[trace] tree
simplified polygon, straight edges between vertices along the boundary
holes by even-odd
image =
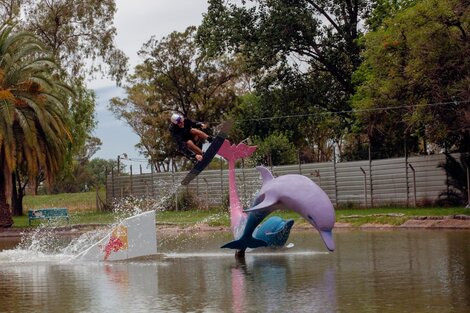
[[[90,160],[86,166],[86,169],[92,174],[94,181],[94,187],[98,188],[105,185],[106,181],[106,177],[109,172],[113,169],[117,168],[117,161],[112,159],[107,160],[99,158],[95,158]],[[124,165],[120,163],[121,171],[124,169]]]
[[[2,107],[0,111],[0,227],[9,227],[13,224],[12,216],[7,199],[13,188],[12,179],[17,170],[28,174],[28,178],[34,178],[42,171],[49,183],[59,170],[71,136],[67,124],[69,117],[66,110],[69,97],[71,91],[53,72],[59,70],[57,66],[47,54],[35,36],[29,33],[14,33],[11,26],[5,25],[0,28],[0,100]]]
[[[361,62],[359,40],[362,35],[361,23],[369,14],[372,1],[340,1],[336,0],[320,1],[305,0],[297,1],[275,0],[232,1],[210,0],[208,11],[198,31],[198,41],[210,55],[215,55],[224,51],[232,51],[243,54],[249,65],[258,75],[256,91],[262,95],[263,107],[270,108],[272,103],[267,99],[278,98],[276,103],[263,117],[270,116],[278,119],[279,128],[272,128],[284,133],[305,151],[304,155],[316,154],[312,147],[324,147],[314,159],[321,155],[322,159],[331,154],[331,143],[335,141],[339,142],[343,132],[349,131],[354,118],[350,113],[350,98],[353,94],[355,86],[351,75]],[[283,120],[282,116],[289,116],[303,114],[302,121],[311,128],[303,127],[293,119]],[[312,126],[316,128],[325,124],[325,128],[315,132],[310,131]],[[328,112],[334,112],[330,115],[324,115]],[[269,121],[276,123],[276,119]]]
[[[116,48],[114,42],[116,31],[113,22],[116,6],[114,0],[86,0],[82,1],[60,0],[28,0],[24,1],[14,0],[0,0],[0,17],[5,21],[16,23],[19,28],[35,33],[59,64],[62,72],[57,74],[75,89],[76,96],[68,104],[67,110],[70,114],[69,124],[71,138],[66,152],[67,162],[63,163],[60,178],[73,180],[76,163],[84,146],[91,137],[91,133],[96,126],[95,117],[95,111],[96,101],[94,93],[86,87],[85,77],[106,74],[120,83],[127,70],[127,58],[122,51]],[[28,182],[27,176],[21,177],[21,170],[15,178],[18,192],[13,194],[12,202],[19,207],[14,210],[21,213],[21,197],[17,199],[17,195],[21,196],[21,191]],[[41,173],[36,179],[36,185],[45,178]]]
[[[372,2],[372,9],[370,13],[367,17],[366,23],[370,31],[377,31],[383,24],[386,19],[392,18],[404,10],[415,5],[418,0],[376,0]]]
[[[385,21],[382,27],[376,31],[368,33],[365,38],[366,49],[364,53],[364,62],[355,75],[359,86],[352,104],[360,111],[358,128],[368,135],[371,144],[382,151],[388,151],[387,156],[403,155],[403,144],[406,140],[408,150],[420,153],[428,153],[429,142],[451,151],[465,152],[469,150],[470,134],[470,127],[468,122],[470,94],[468,86],[470,86],[470,42],[467,37],[470,32],[470,8],[465,0],[424,0]]]
[[[447,181],[446,180],[447,190],[440,193],[438,203],[440,205],[464,205],[469,203],[468,192],[467,172],[470,164],[470,154],[462,153],[460,156],[460,162],[450,155],[446,153],[446,161],[439,163],[438,168],[442,168],[446,171]]]
[[[104,72],[106,68],[108,74],[119,82],[125,76],[127,65],[127,58],[122,51],[115,47],[114,40],[117,31],[113,25],[113,20],[116,9],[115,0],[84,0],[80,1],[66,0],[28,0],[24,1],[12,0],[0,0],[0,12],[4,13],[2,22],[13,21],[20,24],[21,28],[34,33],[38,36],[45,46],[49,47],[63,69],[68,71],[71,77],[82,77]]]
[[[258,85],[257,90],[241,97],[231,114],[231,118],[237,122],[235,132],[236,136],[235,141],[256,136],[262,140],[266,139],[273,133],[283,134],[286,138],[298,148],[302,162],[327,161],[332,159],[334,138],[338,141],[342,134],[342,123],[341,116],[327,112],[321,102],[323,95],[331,95],[330,100],[334,97],[329,91],[328,80],[307,80],[291,71],[287,70],[282,74],[282,87],[272,88],[271,83],[266,81]]]
[[[287,139],[285,135],[278,133],[272,133],[266,138],[262,140],[258,137],[253,137],[254,144],[258,147],[253,156],[256,164],[279,165],[291,164],[297,161],[297,152],[294,145]]]
[[[153,164],[159,169],[157,165],[165,161],[169,164],[168,158],[179,156],[168,131],[169,123],[169,117],[172,112],[179,112],[187,117],[216,124],[231,110],[234,105],[239,88],[238,83],[242,65],[237,59],[233,60],[223,56],[216,58],[210,58],[202,54],[195,43],[194,39],[196,31],[196,27],[188,27],[185,32],[174,32],[158,41],[153,37],[144,45],[138,54],[145,60],[141,64],[137,65],[134,73],[130,78],[126,88],[127,97],[123,99],[115,98],[110,101],[110,108],[117,117],[125,120],[140,138],[138,146],[146,157],[150,158]]]

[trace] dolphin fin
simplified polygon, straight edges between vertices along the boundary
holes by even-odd
[[[270,197],[269,194],[266,194],[264,199],[261,202],[254,206],[250,208],[244,210],[244,212],[249,212],[262,209],[267,208],[274,205],[278,202],[278,199],[274,197]]]
[[[274,179],[274,177],[270,171],[266,168],[261,166],[256,167],[256,168],[259,172],[263,181],[263,184],[269,181]]]
[[[230,242],[222,246],[221,248],[227,248],[231,249],[244,250],[248,248],[253,248],[264,247],[268,245],[265,241],[258,239],[256,239],[250,236],[250,238],[243,238],[236,240]]]

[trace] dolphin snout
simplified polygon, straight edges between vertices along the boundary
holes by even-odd
[[[335,249],[335,244],[333,238],[332,230],[321,230],[318,226],[313,217],[309,214],[308,213],[307,218],[313,227],[318,230],[324,243],[326,247],[329,251],[334,251]]]

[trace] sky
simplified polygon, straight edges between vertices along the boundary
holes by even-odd
[[[115,16],[114,24],[117,30],[117,35],[115,39],[116,46],[123,51],[129,58],[129,69],[131,73],[136,65],[142,62],[137,55],[137,52],[154,34],[158,40],[174,31],[184,31],[187,27],[192,25],[199,26],[208,7],[207,0],[116,0],[117,12]],[[133,172],[138,172],[141,165],[144,173],[150,171],[143,157],[134,146],[140,141],[138,137],[126,123],[117,119],[107,108],[109,101],[112,97],[125,97],[125,92],[112,81],[105,79],[96,79],[88,82],[88,87],[94,90],[97,96],[96,119],[98,123],[93,135],[101,139],[102,143],[101,149],[92,157],[107,159],[117,159],[118,155],[127,154],[129,160],[123,160],[124,164],[133,166]]]

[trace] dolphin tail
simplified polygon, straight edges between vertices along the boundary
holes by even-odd
[[[256,239],[250,236],[250,238],[243,238],[236,240],[230,242],[222,246],[221,248],[227,248],[231,249],[244,250],[248,248],[255,248],[268,246],[266,242],[262,240]]]
[[[237,145],[232,145],[229,143],[231,142],[226,139],[223,144],[219,150],[217,154],[218,154],[224,158],[229,161],[231,160],[235,161],[239,159],[244,158],[251,156],[256,149],[258,147],[254,146],[250,146],[246,144],[242,143],[240,143]]]

